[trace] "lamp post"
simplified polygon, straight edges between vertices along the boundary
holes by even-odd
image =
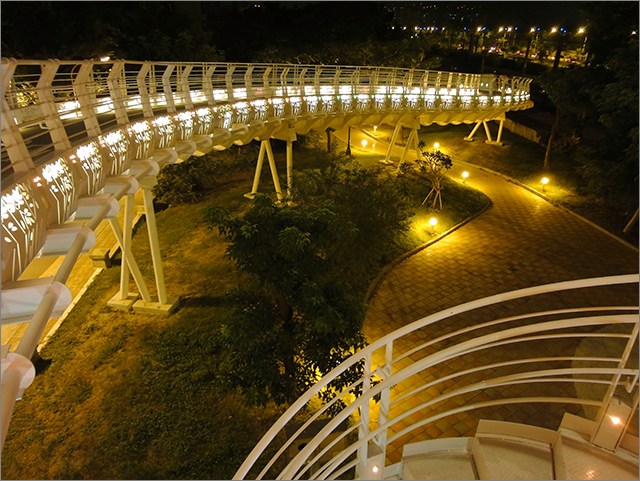
[[[430,234],[431,236],[435,236],[436,235],[435,231],[435,227],[437,224],[437,218],[433,217],[429,220],[430,228]]]
[[[545,192],[545,188],[549,181],[549,179],[545,177],[544,176],[541,180],[542,188],[542,192]]]
[[[351,156],[350,139],[350,125],[348,128],[348,136],[347,147],[345,152],[347,156]]]
[[[530,29],[529,41],[528,42],[525,54],[525,56],[523,68],[523,73],[526,73],[526,69],[529,57],[530,50],[535,32],[535,27]]]

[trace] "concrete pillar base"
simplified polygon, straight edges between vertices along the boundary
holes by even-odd
[[[256,193],[250,192],[244,194],[244,197],[250,199],[254,199],[256,195]]]
[[[162,304],[156,301],[148,303],[143,300],[139,300],[134,303],[133,308],[134,312],[140,313],[155,314],[160,314],[169,315],[173,313],[179,306],[179,298],[175,298],[167,297],[167,303]]]
[[[135,293],[128,293],[127,299],[121,299],[119,293],[118,293],[108,301],[107,306],[117,310],[130,311],[133,307],[134,303],[139,299],[139,295]]]
[[[390,160],[382,159],[384,160],[380,160],[379,162],[386,165],[390,165],[394,164],[394,162]]]
[[[89,253],[90,259],[92,260],[94,267],[101,268],[110,268],[112,264],[110,256],[110,250],[107,248],[93,248]]]
[[[475,140],[471,137],[464,137],[463,140],[471,142],[472,142]]]
[[[486,144],[495,145],[504,146],[504,143],[500,141],[494,141],[486,140],[485,142]]]

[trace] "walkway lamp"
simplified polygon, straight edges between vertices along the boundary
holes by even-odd
[[[437,142],[435,142],[433,146],[434,148],[434,153],[439,147],[441,145]]]
[[[542,192],[545,192],[545,188],[549,181],[549,179],[545,177],[544,176],[541,180],[542,188]]]
[[[435,236],[436,235],[435,231],[435,227],[437,224],[437,218],[433,217],[429,220],[430,227],[431,226],[430,230],[430,234],[431,236]]]
[[[467,171],[465,171],[462,173],[463,183],[466,183],[466,179],[468,178],[469,174]]]
[[[363,139],[361,143],[364,150],[365,147],[366,149],[366,147],[368,143],[366,139],[364,139],[364,141]]]

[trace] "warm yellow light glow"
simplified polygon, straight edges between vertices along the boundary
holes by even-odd
[[[548,178],[544,177],[543,179],[542,177],[541,183],[544,185],[548,184],[549,180]]]
[[[620,418],[614,416],[610,416],[611,420],[614,425],[617,425],[621,423],[622,421],[621,422]]]
[[[503,26],[502,28],[501,26],[498,31],[501,32],[504,30]]]
[[[578,32],[579,34],[584,33],[585,29],[582,27],[578,29]]]
[[[365,140],[361,140],[363,141],[361,142],[363,147],[367,147],[366,146],[368,143],[366,139]]]
[[[106,62],[110,60],[110,56],[104,56],[100,58],[100,61],[105,62]]]
[[[507,30],[507,32],[511,32],[512,31],[512,27],[508,27]]]
[[[531,33],[535,32],[535,27],[533,28],[531,28],[530,31]]]
[[[483,29],[481,27],[477,27],[477,32],[479,32]]]
[[[374,133],[377,129],[377,126],[374,126]]]
[[[433,227],[435,227],[436,224],[437,226],[437,222],[438,222],[436,218],[434,217],[433,217],[429,220],[429,224]]]
[[[440,145],[437,141],[435,144],[434,142],[434,149],[438,149]]]
[[[557,27],[554,27],[551,29],[551,33],[553,33],[557,32]]]
[[[463,179],[467,179],[469,175],[470,174],[466,171],[465,170],[462,174]]]
[[[377,473],[379,470],[378,466],[376,465],[375,464],[372,468],[372,472],[375,473]]]

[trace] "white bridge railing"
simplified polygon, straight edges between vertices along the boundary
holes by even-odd
[[[637,274],[566,282],[523,289],[470,302],[421,319],[374,342],[337,367],[294,403],[263,437],[237,472],[234,479],[251,477],[274,479],[335,479],[354,468],[359,479],[382,479],[387,446],[418,428],[428,426],[448,416],[494,407],[517,404],[544,403],[562,408],[572,405],[597,411],[591,441],[612,451],[618,446],[638,405],[638,368],[627,366],[631,351],[638,338],[638,306],[579,307],[522,314],[473,325],[453,332],[446,332],[446,322],[454,316],[480,308],[514,300],[578,289],[639,283]],[[364,365],[364,376],[320,409],[311,407],[319,392],[345,371],[360,363]],[[576,345],[588,338],[619,343],[617,353],[576,354]],[[480,352],[495,354],[482,357],[495,360],[487,364],[471,360],[471,354]],[[340,399],[348,405],[336,415],[330,417],[327,412]],[[324,420],[318,433],[310,437],[307,430],[320,419]],[[596,395],[585,395],[579,386],[596,386]],[[408,339],[423,339],[408,350]],[[576,396],[567,395],[567,385],[575,387]],[[425,330],[438,333],[432,338],[424,335]],[[363,395],[354,398],[353,392],[359,387]],[[293,433],[283,442],[281,432]]]
[[[151,160],[161,166],[208,150],[272,138],[290,141],[310,129],[325,130],[357,116],[360,122],[394,123],[409,118],[442,123],[469,123],[494,119],[508,110],[530,108],[529,89],[531,79],[484,75],[375,67],[316,66],[264,64],[213,64],[112,61],[45,61],[2,59],[2,282],[15,280],[46,242],[47,228],[68,222],[83,200],[117,191],[113,182],[139,170],[133,162]],[[158,166],[153,166],[149,175],[154,176]]]

